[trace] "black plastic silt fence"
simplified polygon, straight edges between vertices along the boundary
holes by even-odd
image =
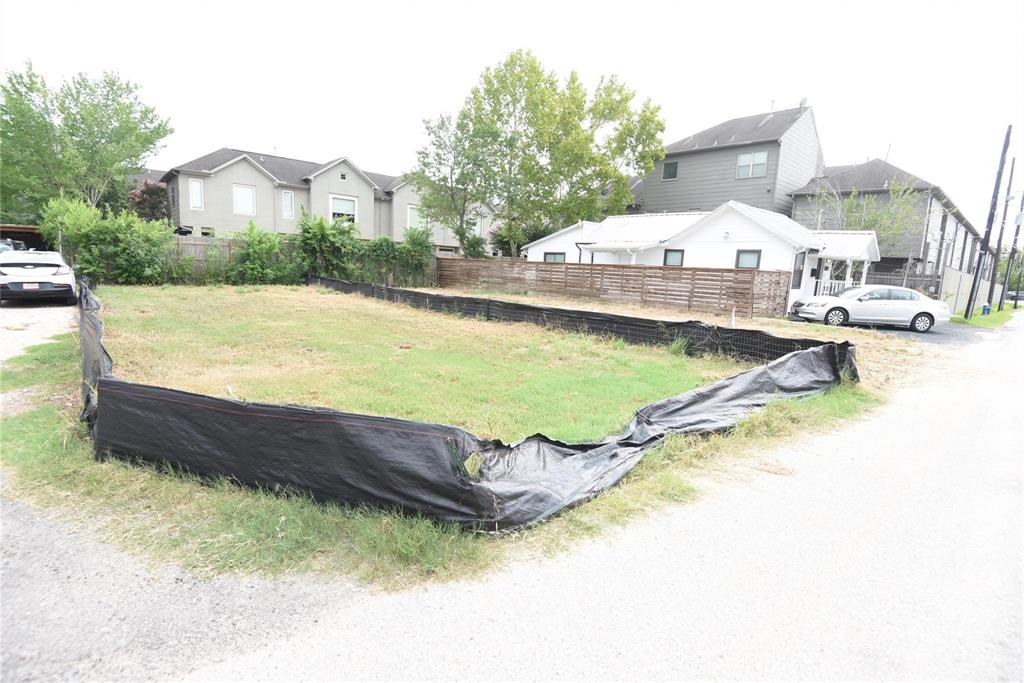
[[[111,360],[102,343],[101,304],[87,287],[82,286],[80,314],[83,382],[83,419],[89,423],[97,457],[109,456],[171,464],[201,475],[226,477],[245,485],[305,492],[322,501],[377,505],[467,525],[495,529],[517,527],[545,519],[614,485],[670,433],[723,431],[773,399],[819,394],[840,382],[844,371],[855,376],[854,347],[806,340],[784,340],[757,332],[721,329],[697,323],[667,323],[677,338],[687,331],[693,347],[772,361],[727,379],[640,408],[622,432],[593,443],[569,444],[538,434],[513,444],[480,438],[457,427],[308,407],[243,402],[129,382],[113,377]],[[462,297],[449,297],[318,279],[318,283],[442,311],[563,326],[617,336],[633,342],[662,343],[667,333],[659,321],[529,306]],[[474,453],[483,460],[477,475],[471,477],[464,463]],[[757,351],[756,340],[769,345]]]
[[[573,309],[567,309],[483,298],[446,295],[314,276],[309,282],[346,293],[353,293],[430,310],[505,322],[526,322],[568,330],[615,337],[634,344],[668,345],[680,339],[685,339],[687,354],[722,354],[741,361],[770,362],[792,352],[821,346],[827,342],[813,339],[779,337],[763,331],[721,327],[697,321],[671,321]],[[851,344],[836,344],[840,366],[848,371],[852,379],[857,379]]]

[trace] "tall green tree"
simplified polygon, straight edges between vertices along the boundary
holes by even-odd
[[[160,118],[153,107],[144,104],[138,97],[138,86],[109,72],[93,80],[82,74],[77,75],[53,91],[28,63],[24,72],[10,72],[3,86],[3,102],[0,106],[0,160],[3,170],[0,180],[3,202],[0,212],[5,220],[28,222],[37,218],[48,200],[61,194],[82,199],[95,207],[116,183],[142,168],[144,160],[161,147],[161,141],[173,131],[167,120]]]
[[[442,115],[433,121],[424,121],[429,144],[418,151],[418,164],[416,169],[404,177],[416,187],[420,200],[420,209],[428,222],[444,225],[456,236],[464,253],[475,240],[474,228],[486,214],[485,206],[489,198],[484,165],[488,162],[486,152],[489,142],[479,131],[474,131],[467,111],[463,110],[454,118],[449,115]]]
[[[597,219],[624,211],[630,201],[629,176],[648,173],[663,154],[661,135],[665,127],[657,107],[648,100],[636,106],[635,93],[614,77],[601,79],[593,93],[588,93],[579,76],[573,71],[563,84],[528,51],[515,51],[497,66],[485,69],[456,117],[443,117],[427,124],[428,144],[420,153],[418,169],[412,175],[424,204],[444,207],[433,215],[456,232],[459,202],[471,195],[474,206],[489,205],[495,209],[500,227],[491,239],[507,253],[516,254],[523,244],[581,219]]]

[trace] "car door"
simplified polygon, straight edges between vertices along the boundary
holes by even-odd
[[[889,313],[888,306],[889,302],[889,288],[873,288],[857,299],[856,305],[851,307],[851,321],[866,323],[886,323]]]
[[[912,318],[919,310],[918,300],[919,296],[915,292],[905,289],[890,289],[891,304],[890,311],[890,321],[892,324],[909,325]]]

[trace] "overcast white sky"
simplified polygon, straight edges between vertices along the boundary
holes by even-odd
[[[1,0],[0,56],[5,70],[18,69],[28,59],[54,85],[74,73],[113,70],[141,85],[141,97],[170,119],[176,131],[149,165],[163,170],[224,146],[319,161],[347,155],[366,170],[395,174],[410,170],[422,140],[422,119],[457,109],[481,70],[517,48],[528,48],[561,77],[576,69],[591,86],[603,74],[616,74],[641,95],[661,104],[667,143],[730,118],[796,105],[805,96],[814,108],[827,164],[852,163],[889,154],[889,161],[945,189],[978,228],[983,230],[1005,126],[1015,125],[1011,151],[1024,167],[1024,1],[838,2],[546,2],[235,2],[179,0],[172,3]],[[1013,183],[1018,196],[1024,181],[1023,167]]]

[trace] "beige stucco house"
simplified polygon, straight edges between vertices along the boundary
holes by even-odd
[[[340,218],[355,223],[362,238],[369,239],[385,236],[401,242],[407,226],[430,227],[439,250],[458,252],[458,240],[442,226],[427,224],[419,211],[419,200],[414,187],[401,177],[364,171],[344,157],[321,163],[227,148],[223,148],[168,170],[160,179],[167,184],[173,223],[181,233],[221,237],[243,230],[251,220],[262,229],[283,233],[297,233],[301,210],[331,219]],[[486,239],[493,227],[493,216],[489,214],[479,221],[476,230]]]

